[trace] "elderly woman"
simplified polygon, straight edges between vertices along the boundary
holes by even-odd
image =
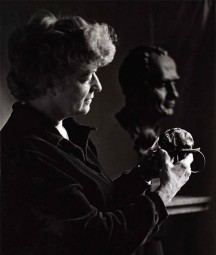
[[[26,25],[14,32],[9,41],[9,56],[11,67],[8,77],[8,85],[11,92],[18,101],[14,104],[11,116],[1,132],[2,142],[2,245],[3,255],[30,255],[123,254],[129,254],[154,233],[167,216],[165,205],[170,201],[189,178],[192,159],[190,155],[174,166],[165,151],[160,152],[161,184],[155,191],[145,195],[144,191],[148,186],[144,175],[139,171],[134,170],[113,181],[107,176],[98,160],[96,149],[89,136],[92,128],[79,125],[70,117],[88,113],[92,101],[96,92],[100,92],[102,88],[96,73],[98,68],[111,62],[114,56],[116,37],[112,29],[105,24],[90,24],[80,17],[61,17],[57,18],[49,12],[41,11],[33,16]]]

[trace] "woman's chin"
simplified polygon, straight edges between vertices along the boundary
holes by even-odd
[[[78,111],[76,115],[86,115],[90,110],[90,106],[86,106],[84,107]]]

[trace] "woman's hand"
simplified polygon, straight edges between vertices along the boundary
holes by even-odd
[[[155,190],[159,195],[163,201],[165,205],[169,204],[173,198],[176,194],[187,181],[188,181],[191,174],[191,168],[190,166],[193,160],[193,156],[191,153],[189,154],[183,159],[177,163],[178,164],[173,165],[168,154],[165,150],[160,150],[161,156],[162,170],[161,168],[160,175],[160,183],[159,187]]]

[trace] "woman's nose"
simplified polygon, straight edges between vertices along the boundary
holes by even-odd
[[[102,86],[99,80],[99,79],[95,73],[93,75],[92,81],[92,85],[91,90],[95,92],[100,92],[102,90]]]

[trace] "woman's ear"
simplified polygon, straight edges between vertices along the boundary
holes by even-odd
[[[60,82],[59,81],[56,77],[52,75],[52,76],[50,75],[47,79],[47,95],[56,97],[61,90]]]

